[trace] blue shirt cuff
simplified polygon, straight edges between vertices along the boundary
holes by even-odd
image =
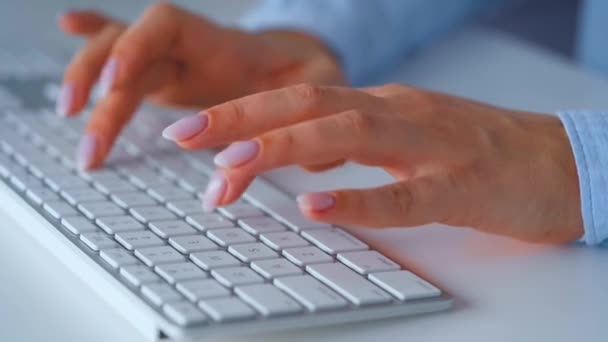
[[[575,112],[566,111],[557,113],[563,124],[570,140],[576,163],[578,173],[584,229],[583,241],[591,246],[600,244],[608,239],[608,113],[596,112]]]

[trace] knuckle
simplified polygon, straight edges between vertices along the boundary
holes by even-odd
[[[118,39],[113,49],[113,54],[120,56],[121,60],[129,61],[127,63],[135,61],[144,57],[147,51],[151,51],[150,50],[152,43],[149,39],[145,39],[145,37],[126,34]]]
[[[261,147],[262,152],[271,150],[271,153],[266,153],[269,157],[274,156],[286,156],[296,143],[296,139],[292,131],[287,129],[283,129],[270,133],[265,134],[260,137],[260,141]]]
[[[351,110],[347,114],[340,117],[341,122],[339,124],[353,132],[353,134],[359,138],[369,138],[373,129],[374,124],[374,120],[372,116],[362,111],[358,110]]]
[[[240,101],[236,100],[232,100],[225,103],[220,106],[213,108],[209,109],[208,111],[211,117],[213,117],[212,121],[218,121],[222,123],[221,126],[224,128],[238,127],[245,119],[245,109],[243,105]]]
[[[292,93],[296,98],[301,99],[305,101],[310,103],[314,103],[318,102],[321,97],[322,97],[325,89],[321,86],[309,83],[303,83],[297,85],[290,88]]]
[[[392,186],[387,189],[387,194],[388,199],[393,205],[394,211],[398,217],[397,219],[406,217],[410,214],[413,203],[414,197],[412,190],[409,186],[405,185],[400,186]]]
[[[438,107],[439,103],[436,95],[430,92],[420,90],[416,90],[412,92],[412,96],[414,103],[417,107],[422,108],[426,112],[430,113],[434,113],[438,111]]]
[[[409,89],[409,88],[401,84],[397,83],[391,83],[384,85],[382,88],[385,93],[392,94],[405,91]]]

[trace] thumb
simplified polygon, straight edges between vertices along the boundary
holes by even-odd
[[[354,189],[305,194],[298,197],[298,204],[302,212],[307,216],[315,220],[339,224],[354,225],[374,227],[416,226],[436,222],[446,223],[453,222],[462,222],[468,211],[467,197],[461,196],[459,188],[451,175],[432,175],[409,180],[371,189]]]

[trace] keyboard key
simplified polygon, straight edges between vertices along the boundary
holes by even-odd
[[[231,267],[229,268],[222,268],[211,271],[211,275],[219,282],[224,285],[228,287],[233,287],[243,285],[259,283],[263,283],[265,278],[263,278],[248,267]]]
[[[247,263],[256,260],[275,258],[279,257],[277,253],[268,247],[261,243],[248,243],[246,244],[240,244],[231,246],[227,249],[230,253],[238,258],[242,261]]]
[[[133,192],[138,190],[134,185],[127,181],[123,179],[119,179],[117,175],[116,178],[109,179],[99,179],[94,181],[93,184],[95,188],[104,194],[109,195],[109,194],[127,192]]]
[[[322,222],[313,221],[303,215],[295,205],[291,204],[285,204],[272,209],[270,213],[291,228],[297,232],[310,229],[330,228],[332,225]]]
[[[192,200],[186,200],[172,201],[167,203],[167,207],[176,214],[181,216],[185,216],[195,214],[205,214],[204,209],[203,211],[201,200],[190,199]]]
[[[252,242],[256,241],[255,237],[254,237],[243,230],[239,228],[227,228],[225,229],[217,229],[209,231],[207,234],[208,237],[223,247],[234,244]]]
[[[111,199],[119,206],[126,209],[134,207],[145,206],[151,206],[156,205],[157,202],[147,194],[140,192],[123,192],[125,193],[113,194],[111,195]]]
[[[328,253],[333,254],[344,252],[363,250],[367,250],[368,246],[364,243],[342,229],[336,228],[326,229],[308,230],[303,232],[302,236],[320,248]]]
[[[162,246],[166,243],[153,233],[151,231],[143,230],[142,231],[124,232],[117,233],[115,237],[116,241],[117,241],[126,248],[132,250],[144,247]]]
[[[143,284],[141,288],[142,294],[155,305],[160,306],[167,302],[180,300],[182,298],[180,294],[171,286],[167,284],[161,283],[150,283],[148,284]]]
[[[206,237],[200,234],[196,235],[178,236],[169,238],[169,244],[174,247],[179,251],[184,254],[190,254],[195,252],[215,250],[219,249],[218,245],[210,240]]]
[[[302,275],[275,279],[274,283],[276,286],[295,298],[309,310],[314,312],[316,311],[333,310],[345,307],[349,304],[345,299],[319,281],[308,275]]]
[[[144,225],[139,222],[132,217],[128,216],[111,216],[109,217],[103,217],[96,220],[97,225],[99,225],[106,233],[111,234],[115,234],[121,232],[143,230],[145,229]]]
[[[264,316],[275,316],[300,312],[302,308],[298,303],[276,287],[270,284],[256,284],[237,287],[234,292],[243,300],[254,307]]]
[[[263,276],[268,279],[272,279],[278,277],[288,276],[295,275],[299,275],[303,273],[302,269],[299,268],[289,261],[285,259],[270,259],[268,260],[261,260],[255,261],[251,263],[251,268]]]
[[[61,175],[59,174],[55,174],[47,176],[44,180],[47,185],[55,191],[59,191],[64,189],[85,188],[89,188],[89,184],[75,175],[66,173]]]
[[[163,264],[155,267],[155,271],[163,278],[168,282],[172,284],[184,280],[199,279],[206,278],[207,276],[206,272],[205,272],[191,262],[181,262],[177,263]]]
[[[286,227],[274,219],[270,217],[252,217],[250,218],[245,218],[238,221],[238,225],[251,234],[256,235],[265,233],[286,231]]]
[[[56,193],[50,189],[41,187],[30,188],[26,191],[26,195],[30,200],[38,205],[42,205],[44,202],[51,201],[56,201],[60,199]]]
[[[161,202],[167,202],[177,200],[182,200],[193,199],[193,195],[186,191],[176,186],[172,185],[156,185],[148,189],[148,194],[155,199]]]
[[[255,317],[256,313],[254,310],[238,298],[218,298],[216,299],[209,299],[201,301],[199,305],[204,311],[216,321],[222,322],[238,320],[242,320]]]
[[[177,181],[179,186],[187,191],[191,192],[195,192],[199,191],[204,188],[205,184],[207,184],[209,180],[208,176],[198,173],[188,172],[183,174],[179,174]]]
[[[114,268],[118,268],[123,266],[130,265],[138,264],[140,262],[130,253],[122,248],[112,248],[108,249],[104,249],[100,251],[101,258]]]
[[[105,233],[99,232],[88,232],[80,235],[80,240],[86,245],[90,248],[95,251],[99,251],[101,249],[106,249],[118,247],[115,241],[109,237]]]
[[[26,191],[26,189],[36,187],[41,187],[42,183],[39,179],[34,176],[30,174],[26,174],[24,170],[23,174],[16,175],[12,175],[8,180],[20,191]]]
[[[124,211],[119,207],[115,204],[109,201],[96,201],[94,202],[85,202],[78,205],[78,209],[86,216],[91,219],[108,216],[116,216],[123,215]]]
[[[288,248],[309,246],[310,244],[305,240],[297,234],[293,232],[276,232],[274,233],[265,233],[260,235],[260,240],[270,247],[274,249],[279,251]]]
[[[384,303],[391,301],[391,297],[385,292],[365,278],[341,264],[337,263],[319,264],[307,266],[307,271],[313,276],[357,305],[364,305]]]
[[[140,248],[135,251],[135,256],[142,260],[145,264],[149,266],[153,266],[158,264],[185,261],[185,257],[172,247],[170,246],[162,246],[158,247],[154,247]]]
[[[383,255],[376,251],[361,251],[359,252],[350,252],[338,254],[337,259],[360,274],[366,274],[376,272],[396,270],[400,270],[400,265],[394,262]]]
[[[213,279],[201,279],[197,280],[178,281],[176,288],[191,301],[196,302],[202,299],[231,296],[231,292]]]
[[[130,209],[130,212],[135,218],[144,223],[161,220],[167,220],[176,219],[175,215],[165,208],[161,206],[143,206]]]
[[[159,174],[152,170],[147,168],[129,173],[128,180],[140,188],[144,189],[156,184],[170,184],[168,180]]]
[[[240,261],[231,255],[224,251],[207,251],[205,252],[201,252],[195,253],[190,255],[190,259],[196,264],[205,270],[209,270],[221,267],[240,266]]]
[[[205,315],[200,311],[192,304],[188,302],[184,301],[168,303],[163,306],[163,312],[172,320],[176,323],[181,326],[187,326],[196,325],[204,323],[207,319]]]
[[[150,269],[146,266],[139,264],[141,265],[132,265],[121,267],[120,273],[128,282],[134,286],[140,286],[145,283],[148,283],[161,281],[161,278]]]
[[[299,266],[304,266],[317,263],[325,263],[332,262],[333,258],[318,248],[313,246],[307,247],[301,247],[286,249],[282,253],[285,257],[295,264]]]
[[[234,227],[234,224],[232,222],[217,214],[194,214],[196,215],[191,215],[186,218],[186,221],[192,225],[200,231],[204,231],[212,229],[225,228]]]
[[[43,204],[43,208],[46,212],[54,218],[59,220],[59,219],[70,216],[78,216],[79,214],[74,208],[65,202],[61,201],[49,201]]]
[[[255,217],[264,216],[263,212],[259,209],[255,207],[250,204],[244,203],[238,203],[223,207],[219,208],[218,207],[218,211],[225,216],[233,220],[236,220],[251,217]]]
[[[67,189],[60,192],[61,196],[72,205],[76,205],[80,203],[94,201],[100,201],[105,200],[105,196],[99,192],[94,189],[90,188],[75,188],[71,189]]]
[[[411,272],[403,270],[395,271],[374,273],[369,276],[370,280],[402,301],[416,299],[436,297],[441,295],[441,291],[431,284]]]
[[[183,235],[192,235],[197,233],[197,231],[189,225],[183,221],[177,220],[169,220],[167,221],[154,221],[149,224],[151,230],[162,238],[166,238]]]
[[[75,217],[67,217],[62,219],[61,222],[63,227],[67,228],[70,232],[74,234],[79,235],[86,232],[94,232],[99,231],[99,228],[92,223],[92,222],[87,219],[83,217],[73,216]]]
[[[116,172],[112,169],[108,168],[103,168],[105,169],[92,171],[84,170],[78,170],[78,175],[82,178],[88,181],[114,180],[119,179],[120,181],[120,178]]]

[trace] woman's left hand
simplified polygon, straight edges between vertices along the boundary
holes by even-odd
[[[258,173],[296,163],[312,170],[340,164],[345,160],[384,168],[396,179],[395,183],[377,188],[360,190],[336,190],[302,195],[298,199],[299,208],[311,219],[338,224],[353,224],[373,227],[414,226],[435,222],[456,226],[468,226],[479,230],[537,242],[564,242],[578,239],[582,234],[582,221],[577,173],[569,141],[558,117],[503,109],[455,97],[399,85],[362,89],[339,87],[325,87],[303,84],[256,94],[215,106],[199,114],[208,116],[208,127],[193,135],[178,122],[167,129],[168,135],[182,147],[189,150],[206,148],[232,142],[215,160],[219,170],[207,189],[204,204],[208,209],[233,202],[241,195]]]

